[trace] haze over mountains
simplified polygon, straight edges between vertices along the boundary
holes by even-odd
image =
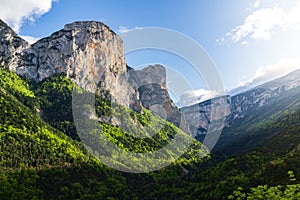
[[[287,171],[292,170],[298,176],[300,172],[296,166],[300,163],[299,152],[300,70],[233,96],[224,96],[215,98],[190,106],[178,109],[172,101],[166,87],[166,69],[160,65],[153,65],[140,70],[135,70],[126,65],[124,56],[122,40],[103,23],[91,21],[67,24],[63,29],[31,45],[21,38],[8,26],[0,20],[0,59],[1,119],[0,124],[1,136],[0,167],[1,194],[8,198],[20,198],[24,192],[26,198],[61,199],[91,198],[140,199],[153,199],[157,198],[172,199],[225,199],[240,186],[250,189],[261,184],[288,184],[288,178],[284,178]],[[133,175],[116,171],[105,166],[92,156],[83,146],[77,133],[72,113],[72,92],[77,86],[88,92],[96,92],[96,116],[88,115],[90,119],[95,120],[102,129],[104,134],[115,144],[127,151],[142,152],[153,152],[168,144],[177,134],[184,140],[195,139],[192,146],[173,165],[153,173]],[[219,131],[223,131],[214,150],[210,155],[201,142],[207,145],[205,138]],[[132,136],[131,131],[148,136],[157,133],[153,138],[137,139]],[[278,177],[274,177],[267,173],[269,168],[278,173]],[[129,158],[123,157],[121,161],[127,167]],[[117,102],[118,106],[112,107],[111,101]],[[235,156],[227,160],[221,157],[225,156]],[[219,160],[215,155],[221,155]]]

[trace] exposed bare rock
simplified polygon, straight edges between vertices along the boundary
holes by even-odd
[[[4,65],[9,66],[11,70],[15,71],[17,66],[19,65],[21,57],[22,57],[22,53],[29,45],[26,41],[19,37],[7,24],[0,20],[0,65]]]
[[[25,50],[19,66],[16,70],[18,74],[37,81],[41,81],[46,78],[58,73],[63,73],[80,86],[88,91],[94,91],[98,88],[109,91],[119,104],[129,106],[135,103],[137,94],[129,85],[127,81],[126,70],[126,65],[123,50],[123,43],[119,36],[109,29],[109,27],[100,22],[89,21],[87,22],[76,22],[65,25],[64,29],[54,33],[50,36],[42,39],[38,41],[29,48]]]
[[[206,101],[192,106],[186,107],[180,109],[181,112],[184,116],[184,118],[188,124],[191,133],[193,137],[196,137],[201,140],[204,138],[212,124],[217,122],[221,120],[220,127],[218,128],[222,129],[225,124],[225,119],[227,119],[230,115],[231,117],[231,101],[230,96],[221,96],[223,97],[219,97],[212,99]]]
[[[139,99],[144,107],[152,111],[158,115],[162,118],[167,120],[171,122],[177,126],[183,129],[187,128],[183,121],[182,122],[181,114],[176,106],[171,99],[167,90],[166,83],[166,69],[161,65],[152,65],[140,70],[130,70],[129,74],[131,81],[131,83],[136,89],[138,91]]]
[[[84,89],[93,92],[97,89],[104,91],[108,91],[111,95],[118,103],[134,109],[140,113],[143,106],[179,127],[187,132],[191,129],[191,134],[195,136],[206,131],[211,121],[221,118],[224,115],[217,108],[228,104],[220,102],[218,106],[207,103],[201,104],[200,107],[194,106],[183,109],[184,116],[183,118],[181,113],[172,101],[166,87],[166,71],[164,67],[160,65],[155,65],[147,67],[141,70],[135,70],[126,65],[123,49],[123,43],[120,37],[112,31],[104,24],[100,22],[90,21],[85,22],[76,22],[65,25],[64,29],[56,32],[49,36],[38,41],[34,44],[30,45],[14,33],[5,23],[1,22],[0,27],[1,46],[0,47],[0,58],[1,64],[7,65],[18,74],[39,82],[50,76],[60,73],[64,74]],[[189,125],[185,124],[184,117],[185,118]],[[115,120],[115,124],[119,123]]]

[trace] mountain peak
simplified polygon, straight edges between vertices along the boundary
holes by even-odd
[[[9,30],[13,32],[14,32],[11,27],[8,26],[5,22],[0,19],[0,30],[5,30],[3,29]]]
[[[19,75],[24,76],[37,82],[41,81],[56,74],[64,74],[79,86],[90,92],[94,92],[98,89],[102,91],[108,91],[117,103],[132,108],[136,111],[141,111],[141,105],[151,110],[157,111],[166,110],[159,116],[164,117],[178,126],[181,119],[177,109],[170,98],[166,86],[166,71],[164,67],[160,65],[155,65],[149,66],[141,70],[130,70],[126,64],[124,55],[123,42],[121,38],[102,22],[90,21],[79,21],[64,25],[65,28],[56,32],[45,38],[41,39],[32,45],[28,45],[24,48],[20,49],[19,58],[14,69]],[[12,45],[10,44],[0,55],[0,59],[6,55]],[[6,62],[7,65],[11,67],[10,63]],[[13,49],[12,53],[17,53]]]
[[[2,27],[6,27],[10,28],[5,22],[0,19],[0,27],[2,30]]]
[[[74,22],[67,24],[64,26],[64,30],[70,31],[71,30],[82,30],[99,29],[97,30],[107,29],[113,32],[107,25],[102,22],[94,21],[77,21],[75,22]]]

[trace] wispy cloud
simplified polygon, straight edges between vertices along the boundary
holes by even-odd
[[[256,40],[270,40],[271,38],[272,32],[275,27],[284,25],[285,12],[280,8],[265,8],[267,9],[263,9],[256,11],[251,15],[247,17],[242,25],[235,27],[231,33],[232,33],[232,37],[231,38],[234,42],[238,42],[244,38],[248,36]]]
[[[269,40],[272,38],[272,34],[278,29],[283,30],[288,30],[298,28],[300,27],[300,0],[297,0],[291,9],[285,10],[277,6],[270,8],[264,8],[253,11],[253,13],[245,18],[243,24],[237,26],[218,40],[219,44],[222,39],[224,41],[229,39],[235,43],[240,42],[244,42],[247,38],[251,38],[255,40]],[[259,7],[261,1],[256,1],[258,2],[254,2],[253,7]]]
[[[118,30],[116,30],[120,33],[126,33],[130,31],[135,30],[143,29],[143,27],[136,27],[131,29],[124,26],[119,26]]]
[[[260,0],[255,0],[257,1],[253,2],[251,6],[254,8],[258,8],[260,5]]]
[[[223,95],[221,94],[223,93],[214,90],[210,90],[200,89],[198,90],[188,91],[184,92],[180,98],[180,103],[181,107],[183,107],[193,105],[204,101],[207,100],[211,99],[215,97]]]
[[[250,78],[246,80],[242,81],[239,82],[238,86],[227,91],[227,93],[231,95],[235,95],[248,90],[252,88],[267,82],[283,76],[295,70],[300,69],[300,59],[287,59],[286,58],[279,60],[277,63],[264,66],[258,68],[254,75]]]
[[[255,85],[261,84],[263,83],[282,76],[300,68],[300,59],[281,59],[278,63],[270,65],[265,66],[258,68],[254,76],[247,80],[239,83],[239,87],[243,87],[245,86],[254,84]]]
[[[246,41],[244,41],[240,44],[244,45],[248,45],[248,42]]]
[[[48,12],[51,9],[53,1],[54,2],[59,0],[1,0],[0,13],[0,18],[10,25],[16,32],[19,32],[23,22],[26,20],[28,20],[32,22],[37,18]]]

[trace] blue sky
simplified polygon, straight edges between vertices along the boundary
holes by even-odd
[[[300,49],[300,0],[294,0],[184,0],[54,0],[21,0],[1,0],[0,17],[12,26],[20,35],[38,38],[45,37],[58,30],[63,28],[64,24],[75,21],[88,20],[102,21],[118,33],[123,30],[139,27],[161,27],[178,31],[196,40],[207,52],[216,65],[227,91],[234,89],[258,84],[285,74],[300,67],[299,55]],[[160,63],[171,66],[184,73],[188,63],[165,53],[146,51],[126,55],[127,62],[133,67],[149,63]],[[203,101],[204,96],[209,97],[211,93],[207,89],[203,81],[191,78],[193,87]]]

